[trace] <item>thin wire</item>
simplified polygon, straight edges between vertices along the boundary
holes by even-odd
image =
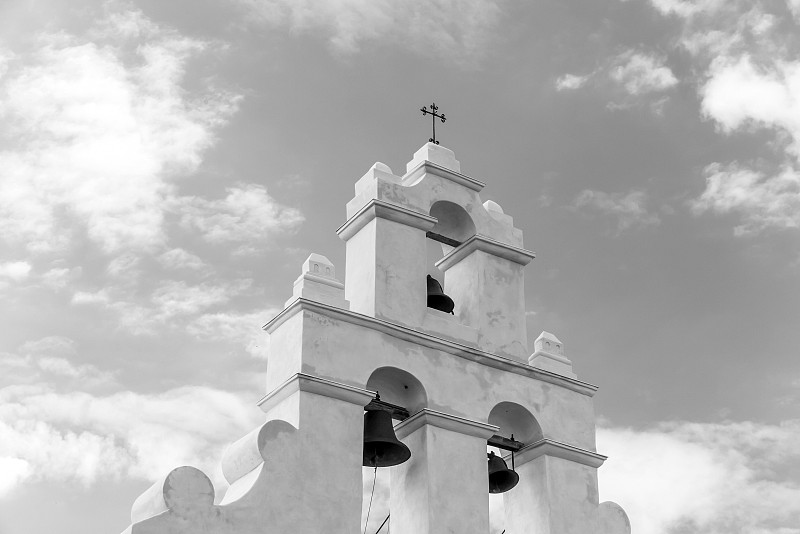
[[[390,515],[390,513],[383,522],[375,533],[376,534],[378,534],[386,523],[389,521]],[[387,531],[388,533],[388,529],[387,527]]]
[[[372,490],[369,503],[367,516],[366,517],[364,529],[363,534],[366,534],[366,531],[370,513],[371,509],[371,506],[374,494],[375,485],[377,473],[377,464],[374,470],[374,476],[373,481]]]

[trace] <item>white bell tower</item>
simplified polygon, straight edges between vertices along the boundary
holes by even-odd
[[[415,153],[401,177],[379,162],[355,183],[355,196],[347,205],[347,219],[337,232],[347,245],[344,284],[337,279],[334,267],[323,255],[310,255],[284,309],[263,328],[271,337],[265,396],[259,403],[268,422],[229,446],[222,458],[223,473],[231,485],[221,502],[213,504],[213,488],[203,473],[188,467],[176,469],[137,500],[132,515],[131,533],[249,533],[280,532],[356,534],[361,531],[363,410],[379,390],[382,400],[408,412],[395,426],[396,435],[411,450],[411,459],[390,469],[391,530],[396,534],[489,534],[487,441],[515,437],[515,465],[520,483],[503,494],[506,534],[630,534],[627,516],[616,503],[598,503],[597,469],[606,458],[596,452],[593,396],[597,388],[577,379],[560,339],[544,331],[530,353],[525,323],[524,268],[535,256],[523,246],[522,233],[496,202],[480,200],[483,183],[463,174],[452,151],[429,142]],[[427,307],[427,247],[430,239],[442,244],[444,256],[436,265],[444,274],[444,291],[455,303],[453,315]]]

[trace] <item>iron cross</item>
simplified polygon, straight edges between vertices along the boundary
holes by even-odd
[[[425,105],[421,110],[424,116],[431,113],[432,117],[433,137],[428,140],[433,143],[438,145],[439,143],[435,138],[435,119],[440,118],[442,123],[444,123],[446,119],[444,114],[439,115],[435,112],[439,109],[434,102],[431,105],[431,110],[429,111]]]

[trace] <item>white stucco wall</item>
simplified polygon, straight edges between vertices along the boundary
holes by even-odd
[[[346,244],[347,261],[343,285],[328,258],[314,254],[307,259],[282,312],[265,326],[270,346],[264,397],[259,402],[268,422],[232,443],[222,458],[222,469],[231,486],[216,506],[208,477],[191,467],[174,470],[139,498],[133,508],[131,534],[315,532],[360,533],[363,409],[380,387],[383,401],[407,407],[412,415],[396,427],[397,435],[412,450],[411,460],[391,469],[392,530],[401,534],[482,534],[489,531],[486,438],[515,430],[526,447],[514,456],[520,483],[504,495],[507,533],[554,534],[629,534],[631,529],[623,510],[613,503],[598,503],[597,469],[606,458],[595,451],[594,386],[578,379],[556,336],[543,332],[531,354],[525,324],[524,268],[534,255],[523,248],[522,233],[497,203],[479,198],[484,184],[461,173],[460,164],[449,149],[428,143],[415,153],[403,176],[394,175],[386,165],[376,163],[356,184],[354,198],[347,204],[347,222],[337,231]],[[444,273],[444,289],[457,303],[454,316],[427,308],[425,275],[428,231],[456,240],[460,246],[444,246],[446,254],[437,265]]]

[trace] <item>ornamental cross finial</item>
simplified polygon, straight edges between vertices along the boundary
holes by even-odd
[[[432,103],[430,112],[424,105],[421,109],[423,116],[430,114],[432,115],[433,136],[428,140],[438,145],[439,143],[435,137],[435,122],[436,118],[440,118],[442,123],[444,123],[446,119],[444,114],[439,115],[435,112],[439,109],[434,102]]]

